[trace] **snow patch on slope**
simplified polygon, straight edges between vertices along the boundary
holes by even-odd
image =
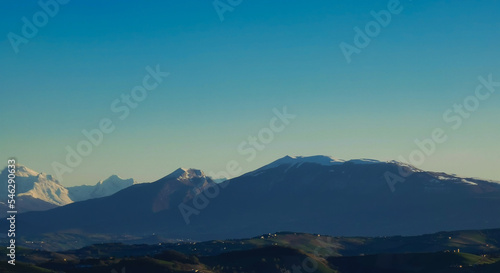
[[[328,156],[321,155],[311,156],[288,156],[288,155],[275,161],[254,171],[250,173],[253,177],[259,175],[264,171],[270,169],[275,168],[282,165],[290,165],[285,171],[286,172],[292,168],[292,167],[297,168],[306,163],[310,163],[317,164],[325,166],[342,165],[347,163],[356,164],[376,164],[384,162],[372,159],[355,159],[347,161]]]

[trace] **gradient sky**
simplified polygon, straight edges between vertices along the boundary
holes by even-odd
[[[499,180],[500,144],[500,90],[482,103],[457,131],[441,118],[444,112],[474,93],[479,76],[493,75],[493,80],[500,81],[500,38],[499,1],[459,1],[401,0],[403,12],[392,16],[391,22],[348,64],[339,47],[342,42],[353,43],[355,26],[362,28],[373,19],[369,12],[386,9],[388,1],[281,1],[245,0],[231,12],[226,12],[222,22],[210,1],[73,1],[61,6],[59,12],[15,53],[7,37],[9,31],[21,35],[22,17],[30,18],[41,9],[36,1],[10,1],[3,3],[1,14],[0,75],[2,98],[0,126],[0,165],[5,166],[9,157],[37,171],[53,174],[52,161],[64,163],[67,145],[74,147],[84,138],[81,131],[96,128],[100,119],[110,117],[116,127],[71,174],[64,174],[63,185],[93,184],[113,174],[143,182],[156,180],[179,167],[199,168],[207,172],[224,170],[228,161],[237,160],[245,173],[285,155],[330,155],[341,159],[366,158],[389,160],[406,157],[417,148],[413,139],[428,138],[435,127],[443,128],[449,137],[419,168]],[[146,74],[145,67],[158,65],[171,74],[125,119],[120,121],[110,109],[111,102],[138,85]],[[239,144],[269,124],[274,109],[285,107],[297,117],[250,162],[236,150]]]

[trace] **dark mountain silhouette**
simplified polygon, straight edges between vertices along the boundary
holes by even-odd
[[[50,233],[76,234],[75,237],[53,236],[49,240],[63,240],[67,243],[72,238],[79,238],[80,242],[88,243],[115,240],[120,236],[131,238],[146,238],[154,235],[162,238],[204,240],[252,237],[261,234],[283,230],[344,236],[414,235],[452,230],[500,228],[500,185],[492,182],[469,178],[462,178],[442,173],[426,172],[402,163],[370,160],[357,160],[345,161],[319,156],[315,157],[285,157],[257,170],[219,184],[215,183],[201,171],[192,169],[180,169],[156,182],[133,185],[111,196],[74,203],[47,211],[25,213],[18,219],[19,233],[30,239],[43,238]],[[410,174],[396,184],[387,183],[388,174],[398,175],[401,170]],[[90,234],[106,234],[112,237],[95,237]]]

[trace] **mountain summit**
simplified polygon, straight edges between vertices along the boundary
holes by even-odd
[[[47,203],[59,206],[68,204],[73,202],[68,195],[68,190],[64,187],[55,179],[50,175],[43,173],[39,173],[22,165],[17,165],[16,172],[16,192],[18,196],[25,196],[37,199]],[[7,196],[7,178],[8,172],[6,167],[0,174],[1,179],[0,184],[2,184],[0,191],[3,201]]]
[[[136,184],[135,180],[131,178],[129,179],[123,179],[116,175],[113,175],[103,181],[99,181],[97,184],[92,186],[86,185],[70,187],[68,189],[70,198],[75,202],[82,201],[90,199],[103,197],[111,195],[121,190]]]
[[[346,161],[346,160],[339,159],[329,156],[322,155],[308,156],[291,156],[287,155],[283,157],[250,173],[251,175],[255,175],[265,170],[272,169],[284,165],[289,166],[289,168],[298,167],[303,164],[314,164],[318,165],[327,166],[341,165],[345,163],[360,164],[371,164],[384,163],[381,161],[370,159],[355,159]]]
[[[166,178],[174,178],[182,180],[197,178],[204,178],[206,177],[203,171],[197,169],[189,168],[179,168],[173,172],[165,177]]]
[[[16,208],[19,213],[30,211],[39,211],[46,210],[71,203],[73,201],[69,198],[67,189],[60,185],[58,181],[54,179],[51,175],[40,173],[21,165],[16,165]],[[9,173],[7,168],[6,168],[0,172],[0,217],[4,217],[6,214],[7,208],[8,186],[7,188],[8,181],[7,177]]]

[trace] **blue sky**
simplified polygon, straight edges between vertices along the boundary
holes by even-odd
[[[307,155],[324,154],[344,159],[367,158],[390,160],[408,156],[417,149],[414,140],[428,138],[435,128],[443,128],[450,138],[427,157],[420,168],[499,180],[498,165],[500,154],[499,136],[500,94],[492,93],[456,131],[442,118],[444,112],[474,93],[480,75],[500,81],[499,1],[400,1],[402,13],[392,15],[390,23],[348,63],[339,46],[343,42],[353,44],[355,26],[363,29],[373,18],[369,12],[387,10],[388,1],[244,1],[230,12],[225,12],[221,21],[211,1],[71,1],[60,8],[27,44],[20,44],[16,54],[7,37],[10,32],[22,36],[23,16],[31,20],[41,8],[36,1],[7,1],[0,15],[2,39],[0,45],[2,94],[0,154],[5,166],[8,157],[16,157],[18,162],[38,171],[54,174],[53,162],[65,163],[66,146],[75,147],[84,137],[80,131],[95,129],[102,118],[110,118],[116,128],[70,173],[64,174],[63,185],[92,184],[113,174],[142,181],[153,181],[182,166],[217,172],[223,170],[228,161],[237,160],[245,173],[285,155]],[[110,103],[140,84],[147,73],[144,67],[157,65],[171,74],[121,121],[110,109]],[[269,124],[274,108],[285,108],[297,117],[250,162],[236,150],[239,144]]]

